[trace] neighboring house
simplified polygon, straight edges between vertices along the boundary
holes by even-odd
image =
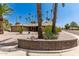
[[[73,30],[79,30],[79,28],[77,27],[71,27],[68,29]]]

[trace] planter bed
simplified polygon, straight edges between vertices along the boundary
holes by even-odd
[[[58,35],[58,39],[48,39],[47,41],[46,39],[37,39],[37,35],[34,36],[36,38],[31,39],[31,37],[30,38],[24,39],[23,37],[22,39],[18,38],[18,46],[19,48],[30,49],[30,50],[64,50],[64,49],[69,49],[69,48],[72,48],[77,46],[77,39],[76,39],[77,38],[67,33],[66,33],[63,31],[59,33],[59,35]],[[33,34],[32,35],[33,36]],[[31,34],[30,34],[31,35]]]
[[[42,40],[39,39],[35,40],[37,39],[33,40],[31,40],[27,39],[29,40],[22,39],[18,39],[18,47],[21,48],[35,50],[62,50],[72,48],[77,46],[77,39],[63,40],[46,40],[40,39]]]

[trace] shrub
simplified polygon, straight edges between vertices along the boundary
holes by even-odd
[[[78,27],[78,24],[76,22],[72,21],[70,24],[70,27]]]
[[[52,27],[50,26],[51,27],[46,27],[45,29],[45,33],[52,32]],[[60,27],[56,27],[56,31],[57,33],[62,31]]]
[[[65,29],[69,29],[70,27],[69,23],[68,25],[67,23],[65,26]]]
[[[47,33],[44,33],[43,35],[44,39],[57,39],[58,38],[58,34],[56,32],[55,34],[51,32]]]
[[[45,31],[43,35],[43,38],[46,39],[57,39],[58,37],[58,32],[62,31],[59,29],[61,28],[57,28],[57,29],[56,33],[52,33],[52,27],[50,26],[51,27],[47,27],[46,26]]]
[[[23,31],[23,27],[18,27],[18,30],[17,30],[21,35]]]
[[[50,25],[49,27],[45,27],[45,32],[44,30],[45,33],[52,32],[52,27]]]
[[[57,27],[56,30],[56,32],[61,32],[61,28],[59,27]]]

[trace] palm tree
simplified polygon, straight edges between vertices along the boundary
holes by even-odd
[[[28,17],[25,17],[26,23],[28,23]]]
[[[43,38],[42,29],[42,17],[41,8],[41,4],[39,3],[37,3],[37,9],[38,21],[38,38],[41,39]]]
[[[3,19],[3,27],[4,31],[5,29],[9,29],[8,28],[9,23],[7,19]]]
[[[48,20],[48,11],[46,11],[46,20]]]
[[[28,13],[29,16],[31,16],[31,13]]]
[[[53,9],[51,9],[51,18],[52,20],[52,15]]]
[[[0,4],[0,22],[1,28],[0,29],[2,29],[1,33],[2,32],[3,34],[3,16],[6,15],[10,15],[13,10],[10,8],[9,8],[8,4]]]
[[[23,16],[19,16],[19,19],[23,18],[21,17]]]
[[[35,22],[34,21],[33,17],[35,16],[32,14],[31,15],[32,19],[31,23]]]
[[[54,3],[54,9],[53,14],[52,25],[52,32],[55,33],[56,33],[56,25],[57,13],[58,3]],[[62,3],[63,8],[64,7],[64,3]]]
[[[5,30],[9,30],[11,27],[11,25],[8,20],[4,18],[3,21],[3,29]]]
[[[16,17],[16,21],[15,25],[20,24],[19,20],[19,16]]]
[[[28,18],[29,22],[30,20],[31,21],[30,15]],[[30,23],[31,23],[32,22],[30,22]]]
[[[28,17],[31,22],[31,13],[28,13]]]

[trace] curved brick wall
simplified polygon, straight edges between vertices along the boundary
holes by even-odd
[[[38,50],[62,50],[72,48],[77,46],[77,39],[69,40],[28,40],[18,39],[18,47],[21,48],[27,49]]]

